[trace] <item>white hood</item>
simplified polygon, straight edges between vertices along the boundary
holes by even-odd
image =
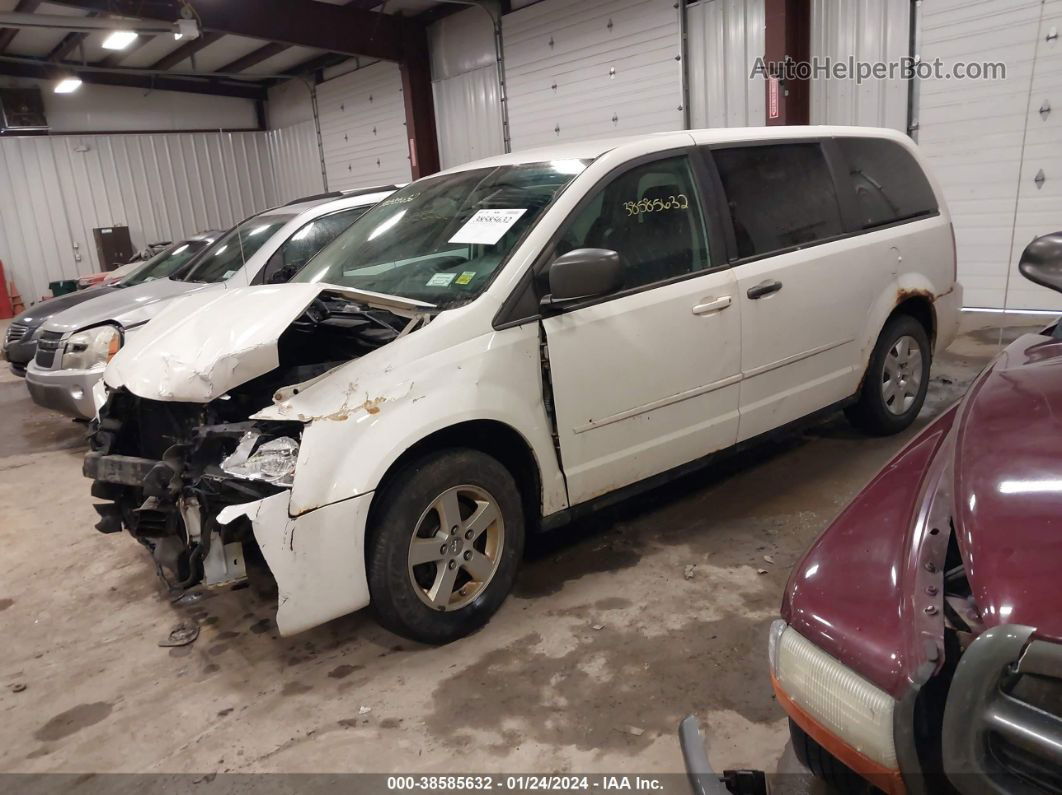
[[[130,336],[105,370],[104,381],[112,388],[124,387],[141,398],[164,401],[205,403],[279,366],[277,340],[322,292],[334,292],[409,318],[432,308],[431,304],[324,284],[310,283],[290,283],[194,293],[174,300],[151,322]]]

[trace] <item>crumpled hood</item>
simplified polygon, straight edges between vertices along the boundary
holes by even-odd
[[[123,387],[142,398],[165,401],[208,403],[243,383],[271,371],[279,365],[277,340],[293,321],[300,317],[318,295],[326,292],[337,293],[408,317],[432,308],[430,304],[318,283],[290,283],[198,292],[172,301],[149,325],[131,335],[105,371],[104,380],[112,388]]]
[[[110,322],[116,323],[126,328],[143,323],[155,316],[160,308],[158,303],[186,293],[218,285],[206,285],[163,278],[124,288],[101,288],[101,294],[91,300],[57,314],[48,320],[43,329],[65,334]]]
[[[1014,623],[1036,627],[1041,635],[1062,640],[1062,575],[1062,456],[1062,341],[1038,334],[1027,334],[1010,345],[971,389],[960,408],[956,424],[955,491],[957,536],[974,597],[986,626]]]

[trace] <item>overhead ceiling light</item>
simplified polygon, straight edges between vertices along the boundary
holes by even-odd
[[[54,93],[61,94],[67,94],[72,93],[78,90],[82,84],[82,80],[76,76],[61,78],[54,86]]]
[[[117,30],[110,33],[104,41],[102,47],[109,50],[123,50],[132,44],[138,37],[137,32],[126,30]]]

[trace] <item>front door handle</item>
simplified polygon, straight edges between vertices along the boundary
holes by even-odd
[[[717,298],[713,298],[703,299],[703,301],[692,308],[693,315],[703,315],[722,310],[730,306],[732,302],[731,296],[724,296]]]
[[[783,286],[781,282],[774,280],[766,280],[748,289],[747,294],[748,298],[754,300],[773,294],[781,290]]]

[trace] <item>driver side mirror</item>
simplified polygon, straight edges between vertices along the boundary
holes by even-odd
[[[577,302],[613,293],[623,287],[624,275],[618,252],[612,250],[595,248],[583,248],[570,251],[554,260],[548,269],[548,278],[550,294],[543,297],[539,307],[544,311],[556,310]]]
[[[1024,277],[1034,283],[1062,293],[1062,231],[1035,238],[1024,250],[1019,261],[1019,270]]]

